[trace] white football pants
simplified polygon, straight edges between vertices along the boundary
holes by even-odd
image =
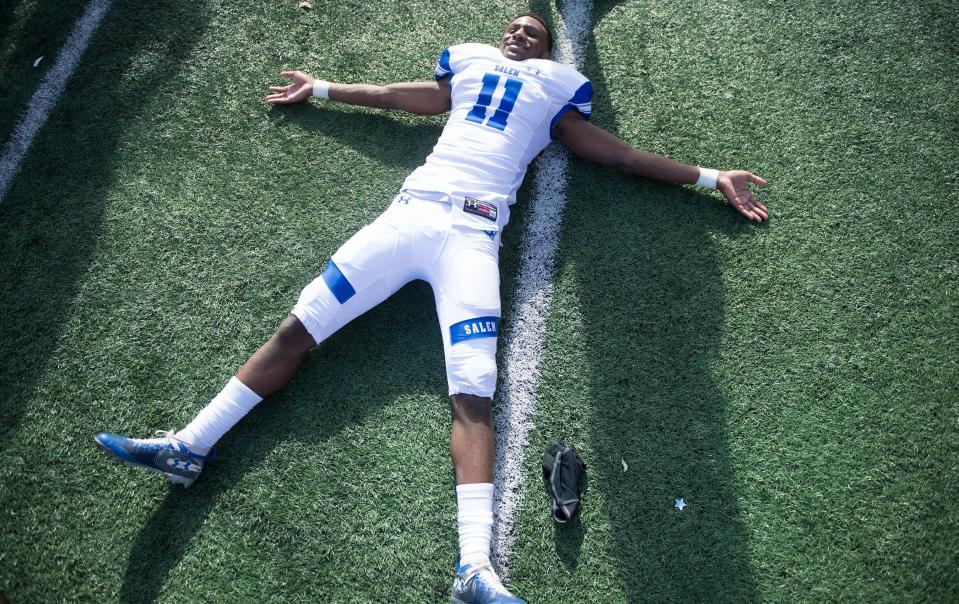
[[[384,300],[410,281],[420,279],[430,284],[433,290],[444,346],[449,393],[493,397],[496,383],[496,343],[501,312],[499,290],[498,244],[490,233],[453,224],[452,207],[449,203],[420,199],[401,193],[383,214],[348,240],[331,258],[322,274],[304,288],[292,312],[319,343],[350,321]]]

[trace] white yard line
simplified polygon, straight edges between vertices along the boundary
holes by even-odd
[[[60,52],[55,63],[44,77],[31,99],[23,116],[14,129],[10,139],[0,154],[0,204],[4,197],[32,143],[35,136],[45,123],[50,111],[56,103],[89,43],[91,38],[111,4],[111,0],[91,0],[84,12],[78,20]]]
[[[511,315],[510,335],[505,344],[505,360],[503,386],[496,412],[495,520],[492,557],[502,578],[508,576],[508,557],[515,539],[517,517],[522,499],[524,455],[533,423],[540,372],[539,367],[545,345],[545,327],[553,290],[554,260],[566,197],[566,174],[569,153],[557,143],[546,149],[537,161],[533,195],[529,202],[531,215],[522,239],[520,255],[523,259],[518,279],[517,296]],[[553,60],[575,66],[582,71],[585,38],[590,24],[592,1],[567,0],[561,12],[562,21],[555,29]]]

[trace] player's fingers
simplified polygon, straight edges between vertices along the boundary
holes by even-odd
[[[292,102],[289,98],[284,95],[271,95],[266,98],[266,102],[270,104],[286,104]]]
[[[750,194],[749,199],[750,206],[753,210],[768,216],[768,211],[767,207],[763,204],[756,198]]]
[[[741,203],[740,210],[745,216],[754,221],[762,221],[763,219],[762,215],[760,214],[750,198],[744,196]]]
[[[749,197],[749,207],[752,212],[758,216],[763,220],[768,219],[768,211],[765,206],[764,206],[756,200],[756,198],[751,195]]]
[[[748,207],[745,203],[743,199],[739,198],[732,204],[736,211],[750,219],[750,211]]]
[[[278,93],[280,93],[285,91],[290,87],[286,86],[271,86],[270,88],[271,92]]]
[[[282,71],[279,76],[289,79],[295,79],[295,77],[301,72],[297,71]]]
[[[756,175],[749,173],[747,179],[751,182],[759,186],[763,186],[767,184],[766,180]]]

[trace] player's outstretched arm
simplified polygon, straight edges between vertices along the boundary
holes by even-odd
[[[592,124],[575,111],[570,111],[554,126],[553,135],[573,152],[586,159],[614,167],[631,174],[674,183],[697,184],[703,172],[699,167],[681,163],[664,156],[634,149],[613,134]],[[749,219],[759,222],[768,219],[768,209],[753,196],[747,185],[751,183],[761,186],[766,184],[765,180],[745,170],[719,171],[714,185],[736,210]]]
[[[408,82],[385,85],[351,84],[332,83],[316,79],[305,73],[298,71],[284,71],[279,75],[293,81],[288,86],[270,86],[271,94],[264,99],[270,104],[286,104],[302,102],[314,95],[347,104],[386,109],[396,109],[419,115],[434,115],[449,111],[451,104],[448,80],[429,82]]]

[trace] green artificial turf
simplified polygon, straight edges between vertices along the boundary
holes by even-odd
[[[87,0],[33,0],[17,2],[12,1],[0,3],[0,82],[4,83],[0,91],[0,139],[5,144],[27,106],[28,102],[45,74],[55,63],[60,50],[87,4]]]
[[[959,597],[959,414],[957,290],[957,23],[949,3],[652,3],[596,3],[584,69],[594,86],[594,121],[636,146],[695,164],[752,170],[771,181],[759,194],[773,215],[766,225],[747,224],[716,193],[644,181],[572,160],[536,422],[526,457],[527,483],[509,572],[515,592],[533,602],[740,601],[951,601]],[[270,109],[261,100],[281,69],[299,68],[335,81],[429,80],[440,48],[464,41],[494,41],[507,18],[528,8],[558,18],[552,4],[319,3],[304,13],[292,2],[200,2],[114,3],[0,208],[0,590],[12,601],[440,601],[448,597],[456,540],[452,472],[446,451],[450,424],[440,337],[429,286],[414,283],[316,349],[289,387],[259,406],[218,444],[219,458],[188,491],[110,461],[91,442],[99,429],[137,436],[185,425],[281,321],[331,252],[381,211],[434,144],[444,120],[325,104]],[[3,9],[1,134],[7,134],[40,77],[22,66],[39,15],[48,15],[50,45],[61,44],[84,3],[18,2]],[[582,518],[564,528],[552,525],[538,470],[540,452],[554,439],[579,447],[590,468]],[[528,185],[523,189],[502,252],[505,329],[508,333]]]
[[[581,525],[551,532],[543,489],[530,489],[517,550],[539,550],[542,555],[519,557],[515,576],[521,592],[543,594],[543,601],[587,601],[606,590],[609,601],[737,601],[764,600],[942,601],[956,598],[959,531],[956,351],[957,347],[956,84],[954,23],[942,4],[915,9],[886,3],[724,5],[667,11],[650,4],[598,5],[588,69],[597,89],[594,120],[642,147],[706,165],[749,168],[771,180],[761,195],[773,213],[766,226],[746,225],[703,193],[637,182],[582,164],[571,180],[550,346],[533,451],[558,438],[583,449],[592,474]],[[690,504],[682,513],[671,507],[677,496]]]

